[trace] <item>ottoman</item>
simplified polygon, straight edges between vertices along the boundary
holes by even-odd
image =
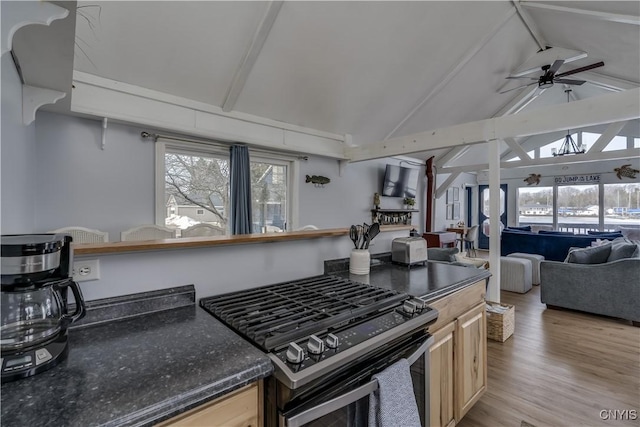
[[[507,255],[509,257],[513,257],[527,259],[531,261],[532,267],[532,284],[536,285],[540,285],[540,262],[545,259],[543,255],[524,253],[517,252]]]
[[[503,290],[520,293],[525,293],[532,289],[532,268],[531,263],[528,259],[512,257],[500,257],[500,264],[501,268],[500,275],[500,288]]]

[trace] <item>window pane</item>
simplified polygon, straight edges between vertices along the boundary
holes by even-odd
[[[252,211],[253,217],[254,233],[277,232],[284,232],[287,219],[287,166],[280,164],[264,162],[251,162],[252,196]]]
[[[599,215],[599,208],[598,185],[568,185],[558,187],[558,229],[561,231],[571,231],[577,233],[585,233],[589,230],[598,230],[599,225],[598,213]]]
[[[604,216],[605,230],[614,230],[621,226],[626,227],[633,226],[637,227],[640,226],[640,184],[604,184]]]
[[[625,150],[627,147],[627,138],[623,136],[615,136],[608,144],[603,150],[604,151]]]
[[[537,187],[533,188],[527,187],[523,187],[518,189],[518,213],[519,211],[518,222],[519,225],[543,224],[553,225],[553,187]]]
[[[207,223],[227,230],[227,216],[229,204],[229,161],[224,158],[201,154],[182,154],[167,152],[165,156],[165,196],[166,208],[165,223],[167,227],[174,228],[181,230],[199,223]]]

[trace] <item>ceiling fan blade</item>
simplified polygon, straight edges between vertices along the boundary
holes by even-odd
[[[538,82],[533,82],[525,85],[523,85],[513,88],[503,91],[502,91],[498,93],[502,94],[515,90],[527,87],[537,83]]]
[[[572,70],[555,75],[555,77],[562,77],[574,74],[580,72],[585,71],[604,66],[604,62],[601,61],[596,63],[582,67]]]
[[[549,73],[554,74],[557,72],[560,67],[564,64],[564,60],[563,60],[557,59],[559,60],[555,60],[548,71]]]
[[[561,83],[573,85],[581,85],[587,82],[583,80],[564,79],[560,78],[561,79],[553,79],[554,83]]]
[[[505,78],[508,79],[520,79],[537,80],[535,81],[540,80],[537,78],[521,76],[509,76]]]

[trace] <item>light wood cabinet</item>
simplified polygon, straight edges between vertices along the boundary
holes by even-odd
[[[232,427],[259,427],[263,426],[262,417],[262,380],[238,390],[213,401],[179,415],[160,424],[159,427],[194,427],[209,426],[213,427],[217,426]]]
[[[485,291],[485,283],[482,281],[455,293],[432,302],[429,305],[439,310],[439,317],[436,323],[429,328],[429,332],[434,336],[434,343],[430,349],[430,426],[454,427],[484,393],[487,385],[486,332],[486,317],[484,301]]]
[[[456,364],[456,412],[455,417],[459,421],[477,401],[485,391],[487,383],[486,316],[485,306],[484,302],[457,318],[456,322],[454,359]]]

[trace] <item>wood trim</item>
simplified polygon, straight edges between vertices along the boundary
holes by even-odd
[[[74,254],[78,256],[87,255],[119,253],[131,252],[197,248],[244,244],[265,243],[331,237],[339,237],[348,235],[348,228],[302,231],[296,231],[279,233],[252,234],[228,236],[214,236],[138,241],[132,241],[94,244],[74,244]]]

